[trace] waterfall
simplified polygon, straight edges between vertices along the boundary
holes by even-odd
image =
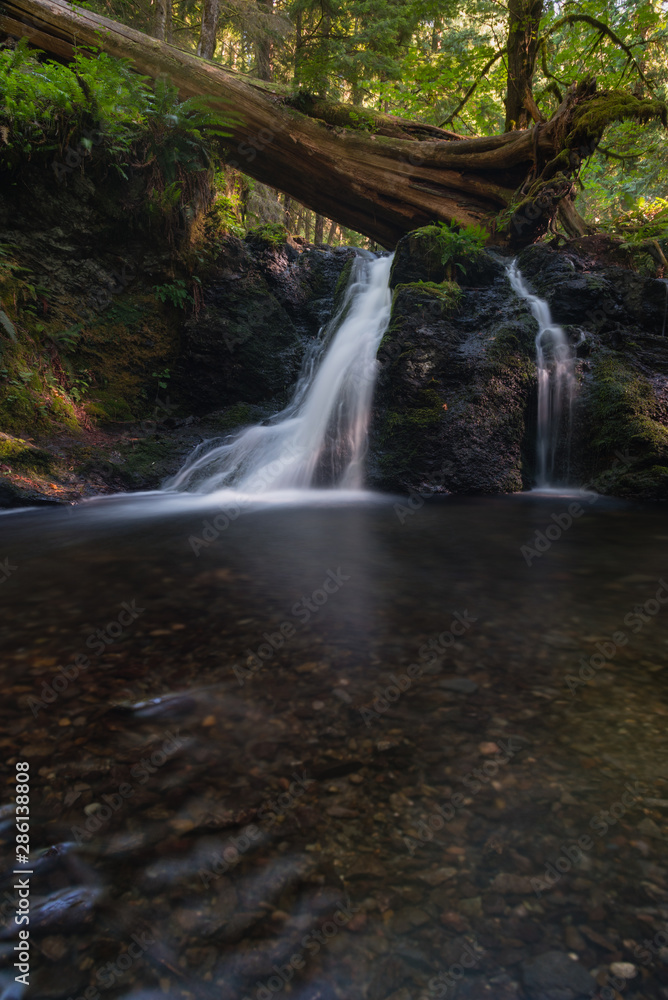
[[[555,480],[558,453],[562,444],[566,457],[566,474],[568,474],[572,409],[576,385],[575,378],[575,353],[563,328],[553,322],[548,302],[530,292],[524,281],[516,261],[512,261],[507,270],[507,275],[513,289],[518,296],[527,301],[532,314],[538,323],[538,331],[535,340],[538,387],[537,442],[537,487],[547,487],[556,485]]]
[[[376,367],[376,352],[389,322],[391,303],[389,280],[392,257],[354,258],[351,275],[340,309],[307,352],[293,398],[284,410],[263,423],[250,426],[219,443],[207,442],[197,448],[180,471],[165,485],[165,489],[205,494],[229,488],[244,494],[262,494],[271,491],[325,487],[357,490],[363,487],[363,465]]]

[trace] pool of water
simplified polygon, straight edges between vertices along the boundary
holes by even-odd
[[[0,516],[0,593],[3,603],[3,774],[0,996],[49,998],[144,998],[414,1000],[441,997],[491,998],[668,997],[667,767],[668,675],[668,527],[663,507],[557,494],[429,501],[323,494],[319,502],[222,506],[219,498],[134,497],[91,502],[68,510],[16,512]],[[30,765],[30,987],[16,984],[13,793],[16,761]]]

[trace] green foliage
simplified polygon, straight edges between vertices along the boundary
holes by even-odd
[[[71,351],[75,349],[81,337],[82,329],[82,324],[78,323],[64,331],[52,331],[49,336],[59,349],[66,351]]]
[[[272,5],[248,4],[247,0],[230,0],[220,8],[217,59],[237,72],[257,75],[261,53],[270,52],[271,79],[299,96],[289,99],[295,108],[319,95],[356,105],[347,126],[373,130],[366,108],[451,128],[464,135],[497,133],[503,129],[507,65],[505,53],[482,72],[508,38],[508,5],[495,0],[392,0],[290,0],[278,0]],[[631,50],[651,84],[653,96],[640,84],[642,96],[666,99],[668,92],[668,7],[657,0],[622,0],[614,5],[600,0],[573,0],[567,4],[544,4],[539,32],[543,39],[534,77],[534,96],[541,114],[549,119],[569,86],[587,73],[596,74],[599,90],[634,89],[640,82],[626,52],[594,24],[570,23],[563,17],[584,15],[601,21]],[[577,209],[590,221],[607,220],[635,208],[643,196],[648,202],[665,195],[668,185],[668,133],[657,124],[622,123],[610,124],[600,150],[592,154],[579,175],[586,185],[578,200]],[[156,9],[150,0],[88,0],[85,6],[152,34]],[[173,1],[171,7],[177,45],[194,53],[201,23],[201,2]],[[295,221],[291,231],[308,234],[308,227]],[[473,84],[475,89],[459,112],[457,108]]]
[[[613,219],[609,223],[604,223],[602,227],[612,234],[622,236],[629,246],[647,241],[668,237],[668,199],[658,198],[649,203],[642,195],[638,200],[636,206],[629,211]]]
[[[169,368],[165,367],[160,371],[152,371],[152,377],[158,380],[157,384],[160,389],[166,389],[168,386],[168,382],[171,377],[171,373]]]
[[[186,305],[194,303],[193,297],[188,293],[186,283],[183,279],[176,279],[174,282],[165,284],[161,286],[154,286],[153,289],[156,298],[163,303],[169,302],[177,308],[185,309]]]
[[[187,219],[191,202],[210,184],[213,143],[228,134],[230,115],[215,111],[201,98],[180,101],[176,88],[166,79],[158,78],[153,86],[131,69],[129,63],[103,53],[77,52],[71,65],[61,65],[29,50],[25,38],[14,48],[0,51],[0,171],[23,169],[29,160],[49,160],[57,180],[64,183],[72,172],[97,172],[102,178],[111,168],[121,180],[129,180],[132,171],[140,171],[149,192],[148,214],[173,220],[181,209]]]
[[[265,223],[248,231],[246,239],[252,242],[258,242],[263,243],[275,248],[284,244],[287,240],[287,232],[283,225],[276,223]]]
[[[435,251],[440,257],[441,264],[445,266],[447,276],[451,282],[454,277],[454,267],[466,274],[466,267],[464,261],[473,261],[481,254],[489,235],[482,227],[477,225],[460,227],[453,223],[439,221],[414,231],[411,236],[426,242],[430,250]]]
[[[223,195],[219,195],[216,199],[215,203],[211,211],[211,216],[221,230],[234,236],[243,237],[246,233],[245,227],[240,223],[238,215],[239,207],[239,199]]]

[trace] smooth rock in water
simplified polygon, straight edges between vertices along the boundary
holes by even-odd
[[[610,966],[610,971],[613,976],[619,977],[625,980],[629,980],[635,978],[637,974],[637,969],[635,965],[629,962],[613,962]]]
[[[650,817],[644,817],[638,825],[638,830],[644,835],[656,839],[662,839],[663,835],[657,824]]]
[[[79,887],[61,890],[41,899],[35,898],[32,903],[30,915],[30,930],[35,933],[52,935],[78,927],[92,920],[94,909],[103,893],[96,887]],[[0,932],[0,939],[6,939],[18,936],[19,927],[13,923]]]
[[[596,982],[587,970],[578,962],[572,959],[565,952],[551,951],[524,961],[521,966],[522,974],[528,1000],[577,1000],[590,996],[596,989]]]
[[[478,684],[468,678],[462,677],[449,678],[439,682],[438,686],[442,688],[464,694],[474,694],[478,689]]]

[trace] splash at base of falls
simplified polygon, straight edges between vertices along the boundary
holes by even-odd
[[[320,488],[359,490],[363,488],[363,467],[371,402],[377,367],[376,352],[390,319],[391,297],[389,282],[392,256],[375,259],[356,257],[341,307],[308,351],[292,401],[285,409],[264,423],[251,426],[219,443],[208,441],[198,447],[178,474],[165,484],[166,490],[204,494],[231,489],[242,495],[262,496],[278,492]]]
[[[548,303],[531,292],[525,283],[516,260],[507,268],[507,275],[514,292],[527,303],[539,326],[535,341],[538,385],[537,440],[537,488],[544,489],[564,484],[556,480],[558,456],[563,455],[567,483],[568,478],[573,405],[576,387],[575,372],[575,351],[562,327],[553,322]]]

